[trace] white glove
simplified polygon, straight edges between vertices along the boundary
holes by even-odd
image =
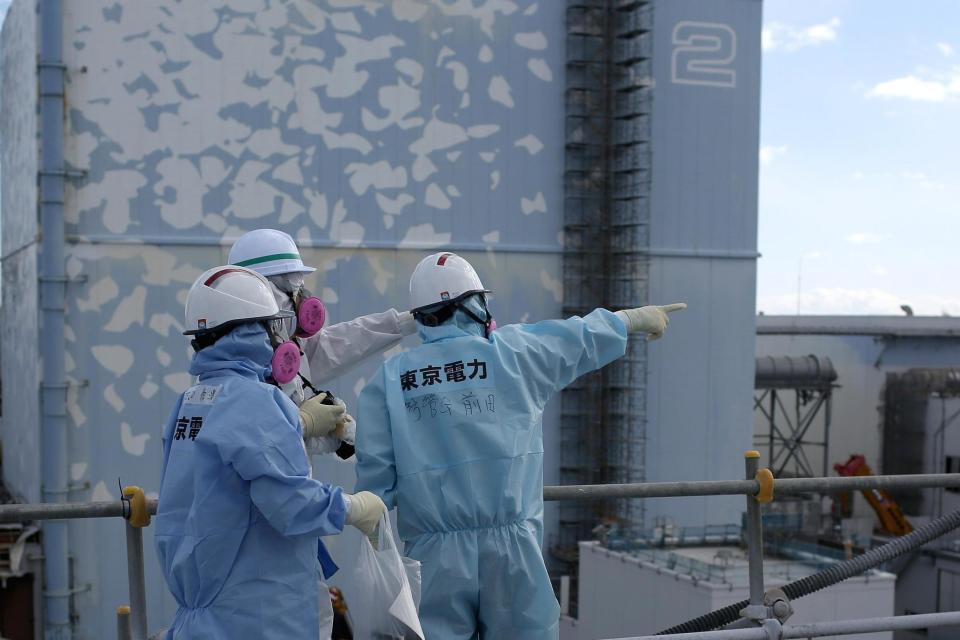
[[[665,331],[669,323],[668,313],[688,308],[685,303],[675,303],[661,306],[647,306],[614,312],[625,322],[628,333],[644,332],[648,334],[648,340],[660,339]]]
[[[345,413],[338,423],[332,435],[340,441],[346,442],[351,445],[355,445],[356,427],[356,423],[354,418],[349,414]],[[333,397],[333,401],[337,404],[346,408],[346,404],[342,399]]]
[[[356,423],[353,417],[349,414],[344,414],[343,421],[339,422],[333,434],[336,438],[350,445],[354,445],[356,436]]]
[[[348,511],[346,519],[346,524],[353,526],[369,537],[374,532],[382,515],[387,511],[386,507],[382,500],[376,494],[366,491],[362,491],[355,494],[349,494],[345,495],[348,506]]]
[[[398,325],[400,332],[403,336],[410,335],[417,332],[417,324],[411,312],[408,311],[398,312]]]
[[[326,395],[318,395],[304,401],[299,408],[304,439],[325,436],[335,430],[346,414],[346,406],[334,404],[335,405],[322,404]]]

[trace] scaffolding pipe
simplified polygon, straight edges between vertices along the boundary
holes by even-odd
[[[628,498],[645,498],[699,496],[738,495],[753,494],[758,491],[759,484],[754,480],[738,480],[734,481],[703,481],[589,485],[544,486],[544,501],[613,499]],[[957,482],[960,484],[960,475]]]
[[[544,486],[544,500],[549,501],[730,495],[755,495],[760,487],[756,480],[734,480],[730,481],[703,481],[590,485]],[[880,488],[891,490],[904,489],[960,487],[960,474],[918,474],[912,475],[785,479],[775,480],[774,495],[809,493],[823,493]],[[121,501],[53,504],[20,504],[0,505],[0,523],[81,518],[116,517],[126,516]],[[150,515],[157,513],[157,500],[147,500]]]
[[[117,636],[118,640],[132,640],[131,635],[130,612],[130,607],[125,605],[117,608]]]
[[[648,636],[621,638],[616,640],[659,640],[666,637],[676,640],[791,640],[840,635],[851,635],[889,631],[919,630],[940,627],[960,625],[960,612],[909,615],[875,618],[846,620],[785,626],[778,632],[775,625],[750,629],[723,630],[676,634],[667,636]]]
[[[128,586],[130,602],[130,626],[132,640],[147,640],[146,600],[142,528],[136,527],[125,521],[127,553]]]
[[[20,504],[0,505],[0,524],[22,522],[34,520],[55,520],[112,517],[127,517],[129,514],[127,505],[119,500],[115,502],[99,502],[48,504]],[[147,500],[149,514],[154,515],[157,510],[157,500]]]
[[[545,501],[614,499],[621,498],[648,498],[723,495],[754,495],[760,490],[757,480],[740,480],[736,481],[703,481],[592,485],[549,486],[544,488]],[[830,493],[867,490],[875,488],[892,490],[946,487],[960,488],[960,474],[911,474],[906,475],[776,479],[774,487],[774,495],[813,493]]]
[[[39,298],[43,330],[39,346],[42,363],[40,400],[42,461],[42,494],[44,503],[62,503],[67,500],[68,480],[65,344],[66,282],[65,257],[64,188],[64,83],[62,8],[62,0],[42,0],[39,7],[40,33],[38,76],[41,125],[40,138],[39,207],[41,245],[39,271]],[[69,640],[72,635],[70,608],[72,590],[70,580],[68,522],[46,522],[42,529],[45,638],[49,640]]]
[[[748,556],[749,588],[749,601],[752,608],[763,607],[764,593],[763,552],[761,510],[760,504],[754,496],[746,495],[747,511],[746,517]],[[745,469],[747,478],[754,478],[758,470],[759,451],[748,451],[745,455]]]

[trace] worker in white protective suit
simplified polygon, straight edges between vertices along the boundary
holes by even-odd
[[[320,389],[322,384],[345,373],[369,356],[380,353],[416,331],[416,323],[410,313],[392,309],[324,327],[326,313],[322,303],[304,287],[304,276],[315,271],[313,267],[305,266],[296,243],[288,233],[274,229],[257,229],[244,234],[232,246],[227,260],[230,264],[248,268],[264,276],[268,281],[279,309],[293,313],[284,320],[283,337],[299,349],[299,353],[289,353],[285,368],[275,363],[273,375],[282,390],[300,409],[306,451],[311,455],[334,453],[344,459],[352,457],[356,426],[343,401]],[[333,624],[333,612],[326,584],[320,584],[320,639],[328,640]]]
[[[406,542],[406,555],[422,563],[420,621],[428,640],[508,639],[515,640],[556,640],[559,635],[559,608],[541,553],[543,522],[543,455],[542,412],[551,397],[578,378],[624,355],[629,334],[646,334],[649,340],[661,337],[668,327],[668,313],[686,308],[684,303],[610,311],[600,308],[584,316],[497,328],[487,305],[487,291],[473,267],[459,255],[446,252],[429,256],[419,263],[410,280],[411,304],[424,344],[388,359],[359,395],[359,415],[364,424],[357,437],[357,488],[378,494],[389,508],[396,507],[400,537]]]

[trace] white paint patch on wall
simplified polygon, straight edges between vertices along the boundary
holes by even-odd
[[[517,33],[514,37],[514,42],[520,47],[532,50],[545,50],[548,45],[546,36],[540,31],[535,32]]]
[[[561,303],[563,299],[563,288],[562,281],[558,278],[554,278],[545,270],[540,270],[540,282],[545,289],[553,295],[554,299],[557,303]]]
[[[437,232],[431,222],[419,225],[415,225],[409,228],[403,239],[400,241],[399,246],[404,247],[410,246],[426,248],[433,248],[442,246],[450,242],[452,234],[448,232]]]
[[[104,330],[108,332],[123,332],[130,328],[131,325],[135,323],[142,326],[144,322],[146,295],[147,291],[145,286],[136,286],[130,295],[123,299],[116,309],[109,322],[104,326]]]
[[[511,94],[511,88],[504,76],[496,75],[491,78],[488,87],[488,95],[490,99],[509,108],[514,108],[514,101]]]
[[[534,134],[529,134],[514,142],[515,146],[523,148],[531,155],[535,155],[543,149],[543,144]]]
[[[156,394],[160,387],[152,380],[152,376],[148,376],[147,380],[140,386],[140,395],[145,399],[150,399]]]
[[[539,212],[546,212],[547,210],[546,202],[542,192],[538,192],[534,198],[530,199],[523,197],[521,199],[521,209],[524,214],[528,215]]]
[[[92,353],[99,364],[119,377],[125,375],[130,369],[134,361],[134,353],[128,348],[121,345],[96,345],[91,348]]]
[[[425,203],[429,206],[437,209],[446,210],[450,208],[452,203],[436,183],[431,183],[427,188],[426,192]]]
[[[103,396],[108,405],[110,405],[118,414],[123,412],[126,405],[122,399],[118,394],[115,388],[114,384],[108,384],[104,390]]]
[[[102,305],[115,299],[119,294],[119,289],[116,283],[111,276],[106,276],[92,285],[86,298],[77,298],[77,308],[82,312],[92,311],[99,312]]]
[[[545,82],[552,82],[553,78],[552,72],[547,62],[540,58],[533,58],[528,61],[527,66],[530,72],[539,79]]]
[[[134,435],[129,424],[125,422],[121,422],[121,442],[124,450],[129,454],[135,456],[143,456],[147,441],[152,437],[147,433]]]
[[[186,372],[179,372],[165,375],[163,379],[165,385],[174,392],[180,394],[190,387],[193,381],[193,376]]]
[[[70,473],[71,481],[78,482],[83,479],[86,473],[88,466],[88,462],[76,462],[71,464]]]

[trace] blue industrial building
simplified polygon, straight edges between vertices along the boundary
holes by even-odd
[[[388,308],[407,308],[407,276],[422,256],[443,247],[470,259],[494,294],[491,306],[499,323],[530,322],[588,309],[686,301],[690,309],[675,317],[668,340],[632,346],[627,361],[569,392],[545,412],[546,484],[560,484],[598,472],[608,480],[727,479],[742,475],[742,451],[750,444],[753,377],[761,6],[759,0],[554,1],[340,0],[222,0],[200,3],[151,0],[133,5],[111,0],[14,0],[0,40],[3,299],[0,309],[3,481],[15,499],[26,502],[119,500],[117,481],[158,490],[161,427],[176,396],[190,385],[188,341],[180,335],[186,290],[203,269],[225,261],[232,240],[253,227],[276,227],[292,233],[317,271],[306,283],[326,301],[332,323]],[[100,639],[114,627],[114,607],[126,601],[122,526],[109,519],[44,524],[43,596],[34,613],[47,638]],[[618,517],[629,530],[667,511],[681,524],[738,522],[740,499],[662,500],[608,514],[548,509],[546,538],[561,569],[566,540],[602,517]],[[147,528],[148,616],[153,629],[171,619],[175,609],[159,572]],[[380,361],[374,358],[330,384],[349,406]],[[352,464],[317,458],[320,478],[352,486]],[[349,554],[346,544],[333,543],[333,553]]]

